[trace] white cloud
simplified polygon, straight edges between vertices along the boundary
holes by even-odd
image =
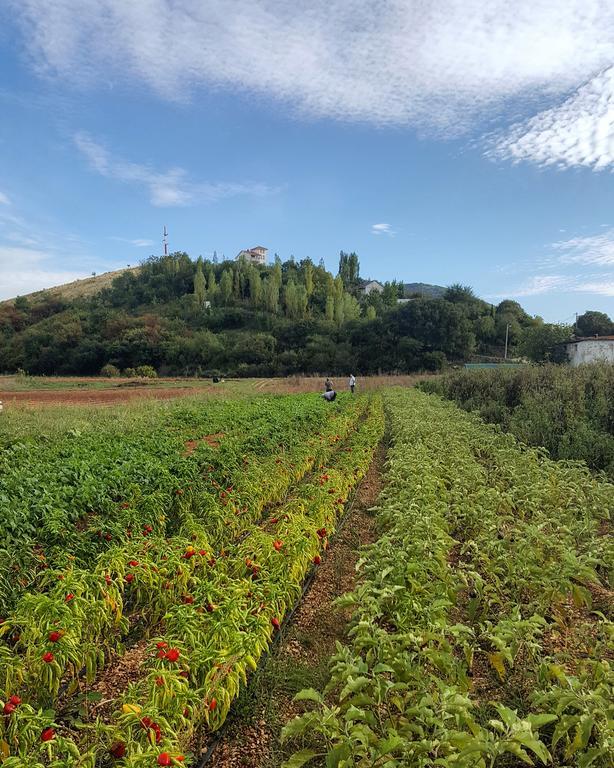
[[[135,163],[121,159],[114,159],[106,149],[85,133],[77,133],[74,138],[76,146],[88,160],[92,168],[104,177],[144,187],[148,190],[151,204],[158,207],[172,207],[187,206],[205,202],[211,202],[224,198],[242,194],[263,195],[274,191],[263,184],[250,182],[244,183],[223,182],[219,183],[197,182],[191,181],[183,168],[172,168],[164,172],[159,172],[147,165]]]
[[[585,166],[600,170],[614,164],[614,65],[582,86],[560,106],[545,110],[528,120],[515,125],[503,135],[495,138],[494,145],[486,152],[490,157],[516,161],[527,160],[543,166],[554,165],[563,168]]]
[[[569,278],[563,275],[537,275],[530,278],[519,288],[508,291],[506,295],[516,297],[524,297],[550,293],[554,291],[567,288],[569,285]]]
[[[565,264],[579,264],[594,265],[606,267],[614,267],[614,228],[606,232],[593,236],[572,238],[565,241],[553,243],[551,247],[556,252],[559,262]]]
[[[139,238],[134,239],[119,237],[111,237],[110,239],[121,242],[127,243],[132,245],[135,247],[147,247],[152,246],[156,243],[152,240]]]
[[[45,288],[70,282],[84,276],[83,272],[53,268],[53,262],[57,263],[57,254],[37,249],[0,245],[0,300],[11,298]]]
[[[198,87],[228,88],[245,93],[269,96],[310,117],[368,121],[380,124],[418,124],[458,134],[479,118],[497,115],[513,100],[560,97],[611,64],[614,57],[614,4],[605,0],[451,0],[387,0],[381,4],[366,0],[314,0],[305,4],[282,0],[85,0],[7,0],[21,25],[28,56],[40,73],[83,85],[140,81],[166,99],[187,99]]]
[[[614,296],[614,278],[607,279],[607,278],[602,281],[594,282],[587,282],[578,284],[574,289],[575,291],[608,296]]]
[[[392,237],[396,234],[389,223],[378,223],[371,225],[371,234],[378,235],[385,234]]]
[[[0,192],[0,204],[3,205],[10,205],[10,198],[6,194],[1,191]]]

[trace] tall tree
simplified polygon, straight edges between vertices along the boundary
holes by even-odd
[[[218,291],[218,284],[217,284],[215,272],[211,264],[208,264],[206,270],[206,289],[207,295],[210,300],[214,298]]]
[[[206,297],[206,283],[203,268],[203,262],[202,257],[199,257],[197,261],[193,285],[193,292],[196,302],[199,307],[203,305]]]
[[[248,273],[248,282],[251,305],[255,308],[259,308],[262,304],[262,299],[263,289],[261,277],[257,269],[253,265]]]
[[[307,259],[305,263],[304,270],[304,279],[305,289],[307,294],[308,300],[313,293],[314,287],[314,282],[313,275],[314,271],[313,264],[310,259]]]
[[[222,303],[228,305],[233,294],[233,279],[231,270],[227,269],[224,269],[220,281],[220,291]]]
[[[279,298],[280,288],[273,276],[266,280],[264,287],[264,302],[266,311],[277,314],[279,307]]]
[[[609,335],[614,334],[614,323],[606,313],[595,311],[588,311],[577,318],[576,327],[578,334],[584,336]]]

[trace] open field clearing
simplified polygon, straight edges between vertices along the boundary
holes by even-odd
[[[612,610],[613,606],[611,514],[614,509],[614,486],[592,478],[586,469],[551,461],[539,450],[522,448],[509,436],[458,410],[456,406],[414,391],[395,391],[385,395],[391,435],[385,486],[377,508],[382,537],[363,552],[359,586],[340,603],[354,611],[349,640],[338,648],[331,661],[329,681],[323,693],[307,688],[296,699],[312,703],[304,715],[287,723],[284,734],[299,750],[287,765],[322,764],[338,766],[514,766],[539,763],[560,766],[611,766],[614,746]]]
[[[298,394],[322,391],[324,377],[301,377],[250,379],[233,379],[218,383],[203,379],[168,378],[148,380],[138,379],[113,379],[97,377],[38,377],[0,376],[0,399],[6,409],[18,406],[77,405],[110,405],[144,399],[172,399],[178,397],[200,396],[221,397],[243,397],[256,394]],[[427,379],[427,375],[400,375],[396,376],[373,376],[361,378],[358,383],[358,391],[377,391],[390,386],[413,386],[416,382]],[[347,377],[342,377],[334,381],[339,391],[347,391]]]

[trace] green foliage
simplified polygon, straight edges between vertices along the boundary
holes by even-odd
[[[120,376],[120,370],[115,366],[109,363],[102,367],[100,371],[100,375],[104,377],[111,378]]]
[[[560,363],[568,361],[564,342],[571,340],[572,330],[571,326],[560,324],[550,324],[544,323],[531,328],[527,329],[519,346],[520,353],[531,361],[540,363],[549,362]]]
[[[0,535],[12,540],[13,564],[2,560],[7,572],[21,572],[15,595],[4,595],[0,632],[0,707],[16,692],[20,700],[14,713],[3,711],[0,744],[13,765],[82,766],[107,765],[112,745],[125,745],[125,766],[153,766],[161,749],[178,756],[191,742],[196,727],[220,728],[236,696],[270,644],[279,623],[295,601],[316,555],[321,556],[349,493],[365,474],[383,430],[382,400],[341,396],[332,408],[317,397],[283,397],[212,403],[199,400],[151,405],[129,418],[125,411],[84,421],[83,431],[61,423],[41,444],[38,432],[25,443],[6,436],[10,452],[20,454],[19,464],[9,455],[0,490],[4,525]],[[80,692],[80,672],[90,686],[105,661],[117,662],[124,644],[140,638],[146,647],[137,679],[111,699],[112,716],[101,719],[87,706],[103,697]],[[53,726],[48,748],[41,749],[41,731]],[[9,510],[22,512],[21,524],[12,530]],[[31,487],[46,487],[46,496],[32,497]],[[23,559],[34,559],[33,573],[25,572]],[[55,724],[49,704],[57,708],[60,725]],[[202,435],[213,435],[221,442],[211,444]]]
[[[501,357],[508,325],[511,355],[525,348],[534,356],[548,357],[550,341],[544,337],[545,325],[538,319],[529,317],[516,302],[504,301],[497,308],[479,299],[465,286],[451,286],[442,298],[419,296],[399,305],[405,291],[401,281],[386,282],[382,293],[362,294],[357,254],[341,252],[338,277],[310,260],[282,262],[277,255],[272,266],[256,266],[245,261],[191,260],[186,253],[179,252],[147,260],[136,270],[126,270],[97,295],[70,300],[45,297],[0,306],[0,371],[13,372],[21,367],[34,374],[95,374],[108,363],[122,370],[148,364],[164,375],[196,375],[204,367],[235,375],[271,376],[334,370],[337,363],[360,374],[438,370],[449,361],[464,361],[476,353]],[[257,363],[246,363],[243,352],[262,333],[275,337],[274,352]],[[312,338],[327,338],[326,353],[312,354]]]
[[[325,753],[327,766],[355,766],[481,768],[511,765],[605,766],[613,746],[612,732],[614,672],[604,654],[611,637],[611,625],[604,615],[589,613],[591,590],[604,589],[612,561],[612,546],[602,532],[614,507],[614,486],[594,480],[584,468],[555,462],[448,403],[415,391],[397,391],[385,395],[391,437],[385,486],[376,508],[381,538],[366,548],[358,565],[360,580],[355,590],[338,601],[340,606],[354,610],[347,644],[339,644],[330,664],[330,680],[323,693],[308,689],[295,698],[309,703],[308,711],[288,723],[283,735],[299,749],[286,768]]]
[[[136,376],[144,378],[157,378],[157,372],[152,366],[148,365],[139,365],[135,370]]]
[[[197,261],[195,274],[194,275],[194,297],[198,307],[204,304],[206,296],[206,281],[203,270],[203,261],[201,256]]]
[[[585,336],[601,336],[614,334],[614,323],[606,313],[595,311],[588,311],[578,317],[576,323],[576,328],[578,335]]]
[[[584,460],[592,469],[604,471],[614,479],[614,401],[611,394],[614,390],[614,367],[603,363],[572,368],[550,365],[517,369],[462,371],[451,373],[442,379],[421,385],[424,390],[436,392],[456,402],[466,410],[478,412],[486,421],[495,423],[510,431],[527,444],[545,447],[555,459]]]

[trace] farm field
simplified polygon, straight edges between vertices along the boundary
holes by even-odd
[[[0,764],[9,768],[137,768],[160,765],[202,767],[202,755],[211,755],[210,768],[330,766],[443,766],[487,768],[534,764],[607,767],[614,749],[612,596],[614,487],[579,464],[557,462],[438,397],[407,388],[382,388],[356,396],[343,393],[330,405],[315,394],[268,395],[260,380],[244,381],[224,397],[201,395],[113,404],[7,408],[0,419],[0,691]]]
[[[5,409],[24,406],[67,405],[110,405],[147,399],[173,399],[179,397],[201,396],[220,397],[244,397],[256,394],[298,394],[322,391],[324,377],[305,377],[295,376],[284,378],[232,379],[219,383],[204,379],[176,378],[142,379],[88,377],[58,377],[0,376],[0,400],[4,405]],[[396,376],[370,376],[361,378],[358,383],[358,391],[377,391],[390,386],[412,386],[417,382],[431,377],[427,375],[400,375]],[[333,378],[339,391],[347,391],[347,376]]]
[[[363,552],[357,587],[341,601],[354,612],[348,638],[331,659],[328,685],[321,691],[306,688],[295,699],[307,703],[308,712],[286,723],[284,738],[297,750],[287,765],[382,766],[511,766],[539,764],[561,766],[611,766],[614,753],[614,691],[611,576],[614,563],[611,524],[614,507],[614,486],[591,476],[586,468],[549,460],[541,450],[522,447],[513,438],[439,399],[416,391],[394,391],[384,395],[391,434],[385,485],[376,510],[382,536]]]
[[[0,722],[0,750],[6,768],[45,766],[175,765],[199,751],[199,742],[223,722],[233,701],[298,597],[307,573],[319,565],[349,496],[366,471],[384,429],[381,397],[341,395],[332,406],[315,395],[216,400],[190,398],[107,409],[53,409],[5,412],[2,423],[0,464],[3,562],[0,577],[0,688],[4,716]]]

